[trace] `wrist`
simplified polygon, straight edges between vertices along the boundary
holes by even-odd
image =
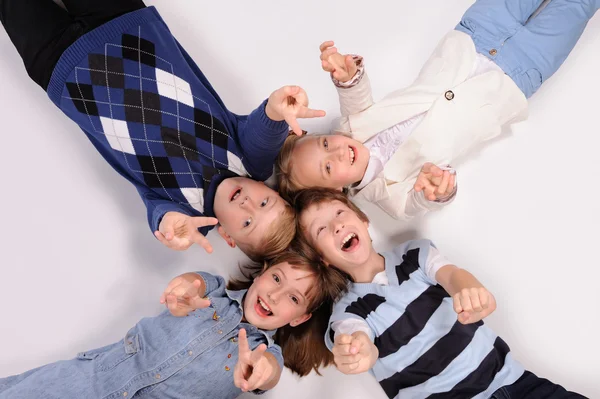
[[[193,284],[194,281],[198,280],[203,281],[202,276],[197,273],[193,272],[189,272],[182,274],[180,277],[182,278],[191,284]]]
[[[279,122],[284,120],[280,113],[273,109],[273,107],[270,100],[268,100],[265,106],[265,113],[270,120],[274,121]]]

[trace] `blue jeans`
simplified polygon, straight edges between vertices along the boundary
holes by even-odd
[[[478,0],[466,12],[456,29],[470,35],[474,41],[477,51],[495,62],[517,85],[528,98],[561,66],[577,42],[589,20],[600,7],[600,0],[551,0],[536,16],[530,18],[543,2],[543,0]]]
[[[529,371],[525,371],[523,375],[513,384],[500,388],[492,395],[491,399],[578,399],[587,399],[583,396],[573,392],[569,392],[561,386],[539,377]]]

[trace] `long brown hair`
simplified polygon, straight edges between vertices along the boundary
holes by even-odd
[[[345,274],[333,268],[329,268],[314,258],[312,259],[296,251],[289,249],[270,260],[263,265],[255,264],[242,270],[244,280],[231,279],[228,284],[228,289],[236,290],[247,289],[252,285],[252,280],[263,272],[278,264],[286,262],[294,267],[310,271],[314,281],[306,295],[308,302],[307,313],[312,314],[311,318],[305,322],[295,327],[288,325],[279,328],[275,335],[275,342],[281,347],[285,366],[301,376],[306,376],[313,370],[319,374],[319,368],[333,363],[333,356],[326,346],[324,340],[325,333],[327,329],[334,301],[347,291],[348,280]]]

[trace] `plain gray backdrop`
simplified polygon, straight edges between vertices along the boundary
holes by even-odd
[[[599,179],[598,164],[600,100],[600,17],[596,15],[565,64],[530,100],[530,117],[457,166],[459,187],[458,199],[445,210],[409,224],[393,221],[376,208],[367,207],[376,248],[384,250],[407,238],[429,237],[452,262],[473,272],[496,296],[499,309],[485,321],[510,344],[516,358],[532,371],[590,397],[600,397],[598,278]],[[215,232],[208,235],[216,250],[209,256],[199,248],[177,253],[162,246],[148,229],[145,209],[133,186],[116,174],[98,154],[83,133],[50,102],[43,91],[28,79],[20,59],[3,30],[0,34],[1,185],[0,208],[2,213],[0,291],[3,295],[0,328],[0,377],[17,373],[122,339],[136,320],[160,312],[159,296],[170,279],[183,272],[201,269],[225,275],[238,273],[238,263],[246,258],[238,251],[229,249]],[[287,2],[272,0],[186,1],[148,0],[147,4],[156,6],[179,41],[183,44],[232,111],[247,114],[274,90],[285,84],[300,84],[308,93],[313,107],[327,110],[327,118],[301,122],[307,131],[328,131],[332,118],[339,115],[337,97],[328,75],[320,70],[318,44],[333,39],[341,51],[364,55],[376,99],[411,82],[441,37],[456,24],[472,0],[319,1]],[[264,398],[385,398],[371,375],[345,376],[329,367],[321,378],[314,374],[300,381],[287,371],[279,385]]]

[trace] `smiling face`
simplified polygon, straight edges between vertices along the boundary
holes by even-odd
[[[252,248],[259,248],[270,227],[286,210],[287,203],[273,190],[267,187],[264,183],[241,177],[234,177],[223,180],[217,188],[214,201],[214,212],[226,235],[238,244]]]
[[[339,189],[361,181],[367,168],[370,155],[368,150],[362,143],[343,135],[327,135],[323,136],[307,136],[297,141],[292,153],[292,160],[295,167],[292,171],[294,181],[304,188],[317,187],[323,187]]]
[[[368,222],[363,220],[352,210],[342,202],[335,200],[312,204],[302,211],[300,218],[300,223],[302,227],[302,232],[307,240],[319,253],[324,261],[351,275],[355,275],[358,268],[363,267],[369,260],[373,253],[370,236],[368,230]]]
[[[269,268],[256,278],[248,290],[244,300],[244,316],[249,323],[264,330],[272,330],[289,324],[294,327],[309,319],[311,315],[307,313],[310,302],[308,295],[315,280],[312,272],[304,268],[293,266],[287,262],[283,262]]]

